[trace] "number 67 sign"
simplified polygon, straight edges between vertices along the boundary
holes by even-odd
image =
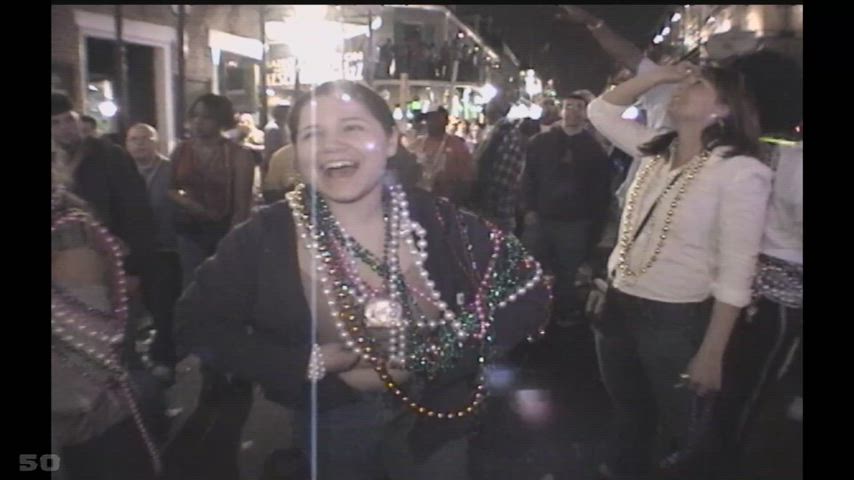
[[[19,467],[20,471],[24,472],[33,471],[43,471],[54,472],[59,470],[60,466],[60,456],[55,454],[35,455],[37,454],[20,454],[19,459],[20,464]]]

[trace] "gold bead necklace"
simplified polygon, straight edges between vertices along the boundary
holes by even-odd
[[[704,150],[686,165],[686,173],[680,182],[671,182],[658,199],[662,200],[680,183],[677,193],[670,204],[666,214],[663,227],[656,246],[652,254],[644,266],[637,272],[631,269],[628,263],[628,254],[636,242],[635,218],[638,208],[638,200],[641,191],[654,167],[665,161],[663,156],[658,155],[640,171],[634,184],[629,193],[626,204],[624,218],[621,226],[620,245],[618,269],[627,277],[637,277],[645,273],[654,265],[662,251],[671,229],[674,215],[688,187],[696,177],[707,161],[710,155],[708,151]],[[651,209],[658,207],[657,201]]]

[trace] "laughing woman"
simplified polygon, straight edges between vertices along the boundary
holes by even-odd
[[[482,366],[537,331],[546,320],[549,295],[538,264],[528,256],[515,238],[490,229],[478,218],[455,209],[450,203],[419,190],[404,190],[387,174],[387,163],[399,145],[392,115],[382,98],[368,88],[351,82],[329,82],[294,104],[288,121],[301,175],[305,180],[281,202],[264,209],[225,238],[213,258],[204,263],[178,306],[178,342],[220,370],[260,384],[268,398],[296,411],[297,440],[317,461],[318,479],[467,479],[467,440],[486,394],[482,374]]]

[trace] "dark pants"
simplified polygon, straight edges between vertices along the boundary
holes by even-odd
[[[365,393],[361,401],[319,414],[317,418],[317,460],[319,480],[468,480],[468,438],[450,440],[423,463],[417,465],[408,446],[407,435],[414,421],[414,415],[390,402],[383,393]],[[307,412],[298,412],[295,428],[296,441],[307,452],[311,451],[312,426]]]
[[[802,395],[801,353],[803,320],[802,309],[791,309],[766,299],[759,299],[752,314],[742,316],[733,332],[724,361],[723,384],[717,413],[727,450],[723,460],[730,475],[737,475],[743,468],[745,463],[754,463],[754,459],[744,457],[745,449],[758,436],[773,434],[756,428],[756,418],[770,410],[775,410],[777,416],[785,416],[785,410],[794,398]]]
[[[202,387],[197,407],[193,414],[189,417],[164,454],[164,479],[173,480],[193,479],[220,480],[239,480],[239,470],[238,457],[243,426],[248,418],[254,398],[252,384],[236,378],[230,378],[202,365]]]
[[[178,250],[180,257],[183,280],[183,287],[186,288],[192,281],[195,277],[195,271],[204,261],[215,253],[219,243],[228,232],[228,228],[220,227],[218,228],[204,228],[192,233],[179,233],[177,237],[178,243]]]
[[[136,480],[153,480],[155,476],[150,454],[133,419],[129,418],[89,441],[79,445],[67,447],[62,450],[60,472],[64,480],[113,480],[117,479]]]
[[[575,289],[575,282],[578,271],[585,259],[589,240],[591,221],[564,222],[545,219],[541,219],[537,224],[526,227],[525,242],[532,251],[533,255],[543,264],[544,269],[551,272],[555,275],[554,296],[554,307],[553,314],[555,319],[568,319],[574,317],[580,308]]]
[[[710,318],[711,302],[675,304],[652,301],[624,294],[613,287],[609,289],[603,316],[594,324],[601,375],[613,403],[615,414],[615,435],[608,463],[612,470],[627,478],[645,478],[651,471],[658,426],[662,424],[669,440],[673,441],[677,447],[683,446],[689,436],[694,395],[687,388],[675,388],[702,341]]]
[[[182,282],[181,261],[177,252],[167,251],[160,251],[156,257],[152,275],[154,280],[153,290],[148,307],[152,315],[155,328],[157,332],[151,347],[151,356],[154,361],[169,366],[174,366],[176,359],[175,347],[172,333],[174,308],[182,290]]]

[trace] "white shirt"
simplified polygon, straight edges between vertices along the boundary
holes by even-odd
[[[620,246],[616,247],[609,260],[609,271],[615,271],[614,286],[625,293],[647,299],[671,303],[700,302],[712,296],[719,301],[742,308],[750,302],[751,287],[763,232],[772,178],[772,170],[754,158],[746,156],[722,157],[727,147],[719,147],[713,151],[705,165],[688,187],[674,214],[669,235],[657,260],[647,272],[629,279],[618,269]],[[611,105],[599,97],[588,106],[588,116],[595,127],[622,150],[641,159],[640,169],[644,169],[656,157],[643,157],[637,148],[657,135],[656,131],[620,117],[625,107]],[[647,263],[663,231],[666,210],[657,208],[628,253],[628,265],[637,273]],[[669,162],[661,162],[652,170],[637,202],[633,223],[634,229],[638,226],[677,171],[670,171]],[[678,192],[675,188],[659,204],[669,206]],[[625,227],[628,214],[624,210],[621,222],[621,233]]]
[[[798,264],[803,264],[803,148],[801,143],[794,147],[780,146],[776,148],[777,154],[773,187],[761,250],[764,254]]]

